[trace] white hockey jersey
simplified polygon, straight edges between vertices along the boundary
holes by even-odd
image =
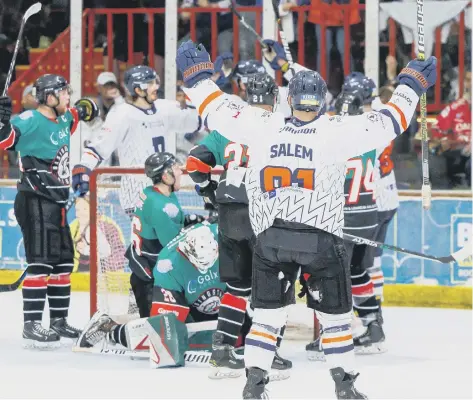
[[[356,116],[338,116],[330,117],[323,115],[307,123],[293,119],[285,125],[278,114],[264,111],[228,97],[210,80],[205,80],[184,91],[199,111],[207,126],[218,131],[232,141],[247,144],[251,149],[251,165],[246,176],[246,186],[249,199],[249,211],[253,229],[257,235],[272,225],[275,218],[306,224],[341,236],[343,225],[345,163],[348,159],[373,149],[385,146],[398,135],[407,129],[407,121],[411,119],[419,98],[413,90],[404,85],[398,86],[390,102],[379,112],[371,112]]]
[[[175,154],[176,150],[176,133],[181,134],[194,132],[200,128],[200,119],[195,109],[180,109],[178,102],[160,99],[155,101],[153,107],[148,110],[143,110],[127,103],[114,106],[108,114],[105,121],[100,130],[86,147],[80,163],[93,170],[102,160],[108,159],[114,150],[118,150],[119,163],[121,167],[143,167],[146,159],[153,153],[165,151]],[[146,176],[138,176],[126,175],[122,177],[119,195],[122,209],[134,209],[140,193],[150,182]]]

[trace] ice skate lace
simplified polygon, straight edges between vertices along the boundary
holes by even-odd
[[[33,328],[33,331],[38,334],[46,336],[50,336],[52,333],[48,330],[43,327],[43,326],[39,324],[35,324]]]

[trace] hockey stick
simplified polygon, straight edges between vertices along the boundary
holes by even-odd
[[[265,49],[268,47],[264,42],[262,37],[256,32],[252,26],[247,23],[241,15],[236,9],[233,0],[230,5],[231,12],[237,17],[242,25],[249,31],[254,34],[256,38],[263,48]]]
[[[431,190],[429,172],[428,135],[427,128],[427,120],[426,115],[427,111],[426,100],[426,93],[424,93],[420,99],[421,138],[422,168],[422,204],[424,209],[426,210],[430,209],[431,203]],[[417,5],[416,9],[417,15],[417,34],[418,60],[425,60],[425,41],[424,18],[424,0],[417,0]]]
[[[19,32],[14,51],[13,56],[9,68],[3,92],[3,96],[7,95],[8,90],[15,65],[20,43],[23,33],[24,28],[28,19],[33,15],[38,13],[41,9],[42,5],[39,1],[28,8],[23,17],[21,23]]]
[[[292,66],[293,62],[292,54],[291,54],[288,43],[287,39],[284,32],[279,11],[279,0],[272,0],[272,3],[276,18],[278,26],[282,44],[285,52],[286,58],[290,66]]]
[[[345,233],[343,235],[343,240],[351,242],[357,244],[364,244],[373,247],[383,249],[391,250],[415,256],[421,258],[426,259],[445,264],[453,262],[458,262],[462,261],[472,255],[471,247],[466,246],[448,256],[441,257],[437,257],[409,250],[399,247],[363,238],[349,234]]]
[[[0,293],[5,292],[9,292],[17,290],[25,278],[27,274],[27,267],[22,273],[18,280],[10,284],[0,284]],[[66,213],[70,210],[75,203],[75,201],[78,197],[78,193],[73,193],[68,200],[65,206]]]

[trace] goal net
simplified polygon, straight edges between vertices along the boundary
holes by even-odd
[[[90,256],[89,260],[90,270],[90,309],[91,315],[98,309],[122,320],[135,317],[137,313],[136,305],[129,281],[131,272],[124,254],[130,243],[131,233],[131,221],[133,210],[124,208],[121,204],[131,204],[126,199],[132,198],[152,182],[144,175],[144,168],[105,167],[95,169],[92,173],[90,179]],[[208,216],[203,198],[196,194],[192,181],[185,171],[181,181],[181,188],[176,194],[183,209],[186,214],[193,213]],[[290,320],[288,326],[288,336],[295,337],[300,336],[310,338],[313,334],[313,325],[307,310],[302,309],[297,312],[290,312]],[[221,171],[213,171],[214,179],[218,181]]]

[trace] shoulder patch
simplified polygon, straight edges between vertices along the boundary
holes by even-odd
[[[174,218],[178,215],[179,211],[179,209],[175,204],[171,203],[167,203],[164,207],[163,210],[169,217]]]
[[[25,120],[29,119],[33,117],[33,113],[32,110],[28,110],[21,113],[19,116],[20,119]]]
[[[159,273],[166,273],[172,270],[173,268],[171,260],[167,259],[163,259],[165,260],[158,260],[156,267]]]

